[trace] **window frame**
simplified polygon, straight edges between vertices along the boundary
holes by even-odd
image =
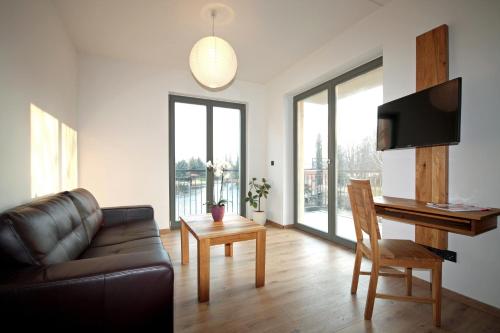
[[[335,130],[336,112],[336,86],[371,71],[383,66],[383,57],[379,57],[368,62],[305,91],[293,97],[293,183],[294,209],[293,213],[294,219],[293,224],[295,228],[334,242],[346,247],[353,249],[355,248],[355,242],[335,235],[336,223],[336,136]],[[306,98],[314,95],[324,90],[328,90],[328,111],[329,115],[328,126],[328,158],[331,162],[328,165],[328,233],[309,227],[298,222],[298,199],[299,195],[297,178],[298,174],[298,164],[297,160],[298,146],[298,137],[297,133],[298,127],[298,102]]]
[[[246,104],[241,103],[216,100],[173,94],[169,94],[169,120],[168,118],[169,138],[169,221],[170,229],[176,229],[180,228],[180,223],[176,220],[175,213],[175,103],[183,103],[201,105],[206,106],[207,118],[207,128],[206,132],[207,138],[207,160],[213,161],[213,107],[219,107],[236,109],[240,109],[240,208],[240,216],[246,216],[246,203],[244,199],[246,194],[246,182],[247,184],[246,172]],[[213,174],[207,172],[207,201],[213,200],[213,192],[208,190],[209,188],[213,189],[214,183]]]

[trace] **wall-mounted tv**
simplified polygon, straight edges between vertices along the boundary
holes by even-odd
[[[381,150],[430,146],[458,144],[460,140],[461,92],[462,78],[457,78],[384,104],[378,107],[377,144],[377,150]]]

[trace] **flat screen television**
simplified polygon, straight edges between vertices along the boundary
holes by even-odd
[[[460,140],[461,96],[461,90],[462,78],[457,78],[410,95],[391,101],[378,107],[377,142],[377,150],[398,149],[403,148],[458,144]]]

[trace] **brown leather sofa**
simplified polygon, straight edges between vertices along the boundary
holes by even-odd
[[[14,208],[0,215],[0,312],[2,327],[6,328],[10,326],[18,329],[43,329],[73,331],[77,330],[120,331],[145,330],[157,328],[164,332],[173,332],[173,291],[174,273],[169,256],[163,247],[154,218],[153,208],[149,206],[133,206],[101,209],[92,194],[83,188],[42,198],[28,204]]]

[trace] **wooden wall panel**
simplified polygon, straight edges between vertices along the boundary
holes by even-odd
[[[448,80],[448,25],[442,25],[434,29],[421,35],[416,38],[416,90],[419,91],[430,87]],[[448,174],[449,152],[448,146],[416,148],[416,178],[415,189],[416,199],[422,201],[444,203],[448,202]],[[447,232],[419,226],[415,226],[415,238],[416,242],[438,248],[443,249],[447,249]]]
[[[448,80],[448,25],[442,25],[434,29],[421,35],[416,37],[416,90],[419,91],[430,87]]]

